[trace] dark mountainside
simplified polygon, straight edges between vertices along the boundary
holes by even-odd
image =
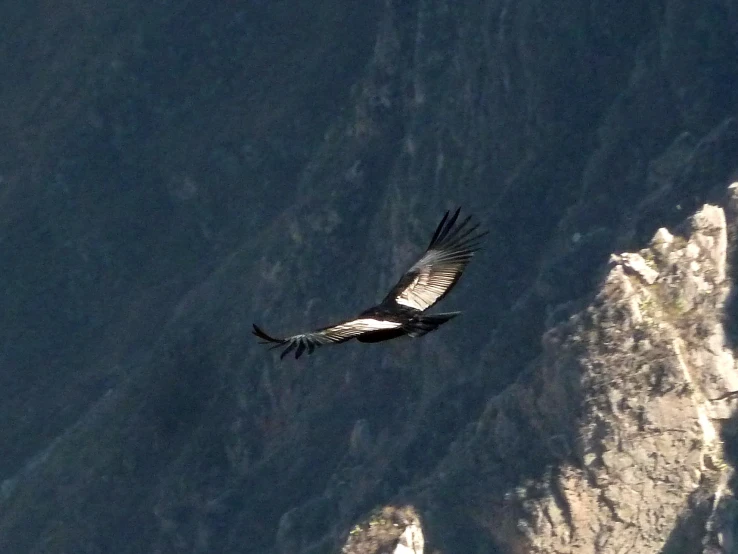
[[[0,362],[0,553],[339,553],[654,553],[737,552],[735,398],[711,401],[738,387],[733,354],[738,303],[730,292],[738,223],[738,100],[738,7],[721,1],[607,2],[283,1],[42,3],[0,5]],[[296,362],[265,351],[249,333],[253,321],[276,334],[298,332],[355,315],[381,298],[424,248],[443,211],[460,204],[489,230],[484,249],[438,311],[464,310],[463,315],[422,339],[328,347]]]

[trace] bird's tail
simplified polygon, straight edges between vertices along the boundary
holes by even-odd
[[[462,313],[457,311],[437,314],[419,315],[413,318],[402,327],[410,337],[420,337],[436,329],[444,323]]]

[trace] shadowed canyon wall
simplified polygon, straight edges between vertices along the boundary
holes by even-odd
[[[734,397],[738,385],[733,358],[736,305],[731,293],[736,224],[735,182],[738,178],[738,13],[731,2],[508,2],[380,1],[359,3],[250,0],[238,2],[30,2],[0,8],[0,368],[0,551],[13,553],[112,552],[366,553],[412,549],[428,553],[547,552],[734,552]],[[380,299],[421,252],[444,211],[457,205],[489,229],[483,249],[440,309],[465,313],[424,339],[327,347],[299,360],[280,360],[251,339],[252,321],[281,336],[348,318]]]

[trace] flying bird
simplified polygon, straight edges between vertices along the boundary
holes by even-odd
[[[358,317],[310,332],[283,338],[276,338],[269,335],[254,323],[252,333],[261,339],[262,344],[274,344],[273,348],[285,347],[280,359],[294,350],[297,359],[307,350],[309,355],[319,346],[341,343],[353,339],[367,343],[379,342],[403,336],[420,337],[433,330],[458,315],[459,311],[434,314],[424,314],[427,310],[444,297],[455,286],[474,254],[480,247],[480,240],[487,232],[478,232],[479,225],[471,222],[471,215],[457,224],[461,208],[452,213],[447,211],[437,228],[424,254],[402,277],[379,304],[360,313]]]

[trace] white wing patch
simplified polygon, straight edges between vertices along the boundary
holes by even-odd
[[[457,225],[459,209],[452,215],[447,212],[435,232],[428,248],[424,254],[408,271],[389,293],[383,302],[391,302],[420,311],[425,311],[441,299],[453,288],[478,248],[480,239],[487,233],[477,232],[478,224],[470,224],[470,216]]]
[[[375,319],[366,317],[341,323],[312,332],[299,334],[284,338],[278,338],[270,336],[257,326],[253,324],[253,334],[260,338],[263,344],[273,343],[272,348],[286,347],[279,357],[283,358],[294,349],[296,358],[300,357],[306,349],[311,354],[315,348],[324,345],[340,343],[368,333],[401,327],[403,323],[396,321]]]
[[[399,327],[403,324],[394,321],[380,320],[369,318],[363,318],[330,327],[314,333],[309,333],[301,336],[314,335],[320,335],[320,338],[324,338],[330,342],[338,342],[367,332],[385,329],[390,329]]]
[[[308,333],[299,334],[282,339],[271,337],[254,324],[254,334],[262,339],[264,343],[276,343],[273,349],[285,345],[285,349],[279,357],[283,358],[294,349],[296,358],[300,357],[306,349],[311,354],[315,348],[323,345],[340,343],[370,332],[401,327],[402,323],[397,321],[379,320],[371,318],[361,318],[349,321]]]
[[[399,292],[395,298],[396,303],[422,311],[426,310],[438,301],[455,284],[474,253],[462,253],[462,255],[445,255],[441,252],[430,251],[409,270],[419,272],[408,286]]]
[[[384,320],[379,320],[371,318],[362,318],[349,323],[349,325],[353,325],[366,326],[366,330],[375,330],[395,328],[399,327],[403,324],[401,322]]]

